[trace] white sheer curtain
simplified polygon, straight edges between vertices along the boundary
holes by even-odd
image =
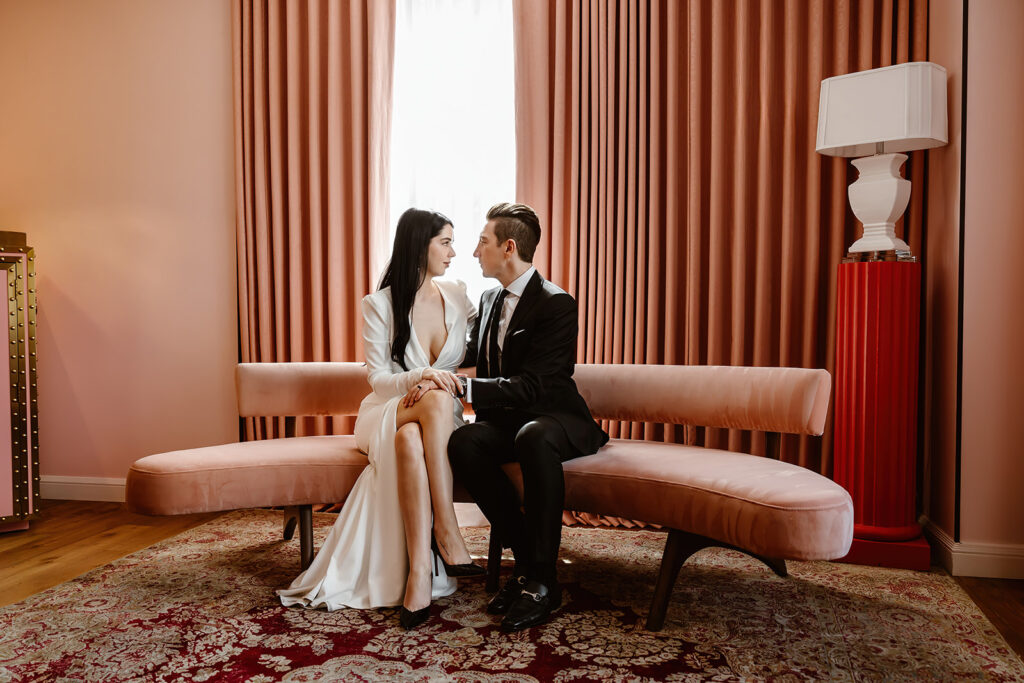
[[[500,201],[515,201],[514,69],[511,0],[398,0],[395,47],[390,186],[390,247],[398,217],[410,206],[440,211],[454,222],[456,255],[446,277],[464,280],[475,303],[484,289],[497,285],[497,281],[484,279],[472,254],[485,220],[486,209]]]

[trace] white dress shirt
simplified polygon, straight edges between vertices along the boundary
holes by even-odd
[[[497,342],[499,349],[503,349],[504,340],[510,321],[526,287],[536,270],[532,265],[527,270],[505,288],[508,292],[504,300],[499,321]],[[486,321],[484,321],[485,333],[483,339],[478,339],[478,353],[482,351],[486,360],[489,362],[489,341],[486,334]],[[466,402],[472,403],[472,381],[468,381],[467,386]]]
[[[499,349],[503,349],[504,339],[511,319],[525,289],[536,269],[532,266],[505,288],[508,292],[504,300],[498,327],[498,337],[497,342]]]

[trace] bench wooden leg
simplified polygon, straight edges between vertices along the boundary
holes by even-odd
[[[757,559],[765,564],[781,577],[787,577],[788,573],[785,560],[777,558],[771,558],[752,553],[742,548],[718,542],[709,538],[670,528],[663,556],[657,584],[645,628],[650,631],[659,631],[663,626],[671,593],[681,568],[687,559],[697,552],[708,547],[721,547],[740,551]]]
[[[784,559],[766,557],[738,549],[757,559],[772,569],[774,573],[780,577],[784,578],[788,577],[788,571],[786,563]]]
[[[283,532],[283,538],[290,541],[293,536],[297,525],[300,533],[300,564],[303,571],[312,563],[313,553],[312,505],[304,505],[287,507],[284,511]]]
[[[500,567],[503,547],[500,539],[491,527],[487,566],[487,571],[486,590],[490,592],[495,592],[499,589]]]
[[[300,549],[300,560],[301,568],[304,572],[311,564],[314,556],[313,541],[312,505],[301,505],[299,509]]]
[[[646,624],[646,629],[650,631],[659,631],[663,626],[672,589],[681,568],[686,559],[696,552],[701,547],[692,547],[694,536],[675,529],[670,529],[663,554],[659,575]]]
[[[292,506],[284,509],[283,522],[283,540],[291,540],[294,534],[294,531],[298,522],[299,512],[299,506]]]

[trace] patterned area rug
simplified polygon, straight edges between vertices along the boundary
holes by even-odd
[[[657,531],[565,528],[560,575],[567,590],[566,603],[549,624],[510,636],[499,632],[498,619],[483,612],[488,597],[481,580],[463,580],[457,593],[435,603],[430,621],[410,633],[399,628],[396,609],[328,612],[281,608],[272,590],[287,585],[297,570],[299,544],[280,540],[280,513],[256,510],[233,513],[0,610],[0,681],[317,681],[352,680],[502,682],[615,680],[728,681],[1024,680],[1024,664],[954,581],[941,572],[923,573],[828,563],[790,563],[791,577],[782,580],[754,560],[734,551],[704,550],[686,564],[677,583],[664,630],[653,634],[642,629],[665,537]],[[468,529],[473,554],[486,553],[486,530]],[[315,515],[318,544],[335,516]]]

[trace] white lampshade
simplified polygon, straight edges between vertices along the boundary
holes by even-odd
[[[877,150],[886,153],[903,152],[940,146],[948,143],[946,104],[946,70],[942,66],[928,62],[913,62],[832,77],[822,81],[820,93],[816,151],[826,156],[859,157],[875,154]],[[883,143],[882,149],[878,150],[877,143]]]

